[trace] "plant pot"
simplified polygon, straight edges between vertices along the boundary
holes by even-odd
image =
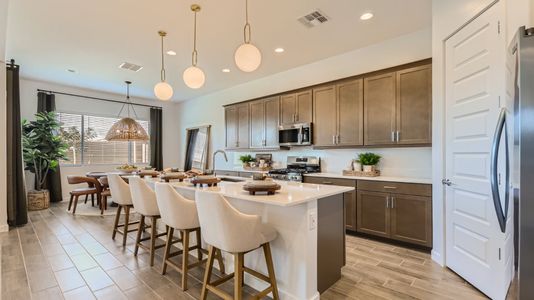
[[[354,161],[353,160],[352,167],[354,171],[360,171],[362,170],[362,166],[360,162]]]
[[[249,167],[249,163],[248,162],[246,163],[241,164],[243,165],[243,168],[248,168]]]
[[[374,172],[376,168],[375,169],[375,165],[363,165],[363,171],[366,172]]]
[[[48,190],[44,190],[36,191],[38,190],[27,191],[27,195],[28,209],[29,211],[40,210],[49,208],[50,199],[50,195]]]

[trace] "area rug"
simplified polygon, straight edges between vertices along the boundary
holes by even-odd
[[[108,203],[107,210],[104,211],[102,215],[98,204],[97,206],[95,200],[95,207],[91,206],[91,200],[89,199],[85,205],[84,198],[80,198],[76,210],[76,215],[85,216],[112,216],[116,215],[118,207],[111,207],[112,199],[108,197]],[[72,208],[68,212],[68,200],[63,201],[64,206],[67,213],[72,214]],[[130,209],[130,214],[135,213],[134,208]],[[121,214],[125,214],[124,208],[121,212]]]

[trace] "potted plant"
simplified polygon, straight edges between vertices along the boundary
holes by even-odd
[[[245,155],[243,155],[239,157],[239,159],[242,163],[244,168],[248,167],[250,164],[250,163],[255,161],[255,159],[249,154]]]
[[[379,162],[381,158],[381,156],[373,153],[367,152],[369,153],[363,153],[359,154],[358,159],[363,166],[363,171],[366,172],[373,172],[376,170],[376,166]]]
[[[22,126],[22,135],[23,157],[25,165],[25,169],[35,174],[35,190],[28,191],[28,210],[44,209],[49,207],[49,190],[43,189],[47,174],[56,170],[59,164],[60,159],[67,159],[66,153],[68,146],[59,135],[60,124],[57,120],[54,112],[35,113],[36,120],[29,122],[23,119]]]

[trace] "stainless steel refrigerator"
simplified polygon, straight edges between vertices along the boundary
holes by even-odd
[[[516,261],[518,276],[519,300],[534,299],[534,28],[527,29],[523,26],[517,32],[508,50],[507,65],[507,111],[505,131],[513,142],[509,144],[510,156],[510,172],[514,198],[514,208]],[[509,203],[496,201],[496,208],[505,207]],[[501,211],[506,212],[506,207]]]

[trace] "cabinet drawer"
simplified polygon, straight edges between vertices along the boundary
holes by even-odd
[[[431,196],[432,192],[432,187],[428,184],[400,183],[401,182],[390,182],[376,181],[358,180],[357,190],[374,191],[379,192],[385,192],[399,194],[404,194],[420,196]]]
[[[331,185],[343,186],[354,187],[356,186],[356,180],[348,179],[331,178],[319,177],[314,177],[304,176],[304,183],[320,184]]]
[[[239,176],[239,172],[233,171],[218,170],[214,172],[217,174],[215,175],[232,176],[238,177]]]

